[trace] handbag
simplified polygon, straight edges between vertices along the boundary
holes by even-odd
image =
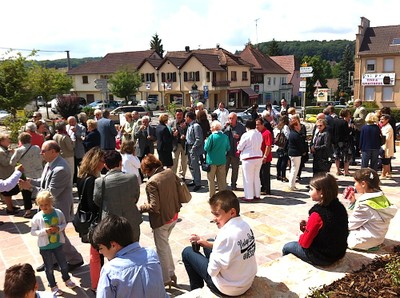
[[[385,145],[386,141],[386,136],[381,134],[380,137],[380,144],[381,146]]]
[[[102,179],[102,187],[101,200],[98,213],[95,217],[90,224],[87,235],[87,238],[88,242],[92,243],[92,237],[95,229],[100,222],[102,218],[103,207],[104,193],[105,189],[105,185],[104,176]]]
[[[84,181],[82,191],[80,195],[78,207],[72,222],[74,226],[76,232],[80,234],[81,238],[82,237],[88,233],[89,229],[89,228],[95,217],[95,213],[94,215],[92,211],[89,211],[83,210],[83,202],[82,204],[83,197],[85,193],[86,184],[88,177],[86,177]]]
[[[176,182],[178,193],[178,195],[180,203],[187,203],[191,201],[192,196],[186,184],[177,176],[176,177]]]
[[[206,163],[205,159],[206,160],[205,158],[201,164],[201,167],[203,171],[208,172],[210,172],[211,168],[211,165],[207,163]],[[213,144],[213,139],[210,137],[212,136],[208,137],[211,138],[211,144],[210,148],[212,148]],[[207,156],[207,152],[205,152],[205,156]]]
[[[276,145],[281,148],[284,148],[286,146],[287,140],[286,136],[285,135],[282,131],[282,129],[276,136],[274,139],[274,145]]]

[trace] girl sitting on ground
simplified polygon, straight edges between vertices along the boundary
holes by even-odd
[[[331,175],[327,173],[319,173],[311,180],[309,193],[312,200],[318,202],[309,211],[309,216],[308,221],[302,220],[300,223],[300,229],[303,233],[298,240],[285,244],[282,251],[283,255],[291,253],[304,261],[317,266],[326,266],[330,265],[344,257],[347,247],[348,225],[348,218],[346,209],[339,201],[337,197],[338,193],[338,186],[335,178]]]
[[[354,209],[349,219],[349,227],[350,233],[348,239],[348,244],[349,248],[353,249],[374,251],[377,250],[384,240],[389,227],[390,221],[396,214],[397,208],[388,200],[379,187],[380,182],[378,174],[375,170],[368,168],[363,168],[354,172],[354,187],[356,191],[360,195],[357,199],[353,191],[349,196],[349,201]]]

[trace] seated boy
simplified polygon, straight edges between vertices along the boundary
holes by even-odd
[[[214,293],[232,296],[237,296],[246,292],[251,286],[257,272],[257,267],[255,255],[255,240],[254,235],[249,225],[239,216],[240,212],[240,207],[239,202],[235,194],[229,190],[225,190],[217,193],[212,196],[209,201],[211,212],[214,217],[214,221],[220,230],[214,242],[210,242],[201,238],[197,235],[191,235],[190,240],[192,243],[192,247],[186,247],[182,253],[182,259],[190,280],[190,285],[192,290],[203,287],[205,281],[207,285]],[[205,256],[195,250],[193,244],[198,244],[203,247]]]
[[[98,248],[100,253],[104,255],[109,261],[102,268],[98,285],[96,297],[147,297],[151,298],[156,297],[168,297],[165,291],[160,263],[157,254],[153,249],[140,247],[139,243],[133,241],[133,235],[132,228],[126,218],[113,215],[109,215],[103,219],[95,229],[91,240],[93,246]]]
[[[54,297],[51,293],[47,292],[37,291],[38,287],[38,284],[36,280],[35,273],[31,265],[27,263],[21,264],[14,265],[7,269],[5,274],[4,289],[5,298],[46,298]]]

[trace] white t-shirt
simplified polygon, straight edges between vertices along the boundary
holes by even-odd
[[[232,296],[237,296],[243,294],[250,288],[257,273],[257,265],[255,255],[255,237],[249,225],[239,216],[231,219],[221,228],[214,243],[207,270],[217,288],[224,294]]]
[[[135,174],[138,178],[138,182],[140,186],[141,183],[141,179],[139,174],[140,162],[139,158],[138,157],[131,154],[128,154],[124,153],[126,154],[121,154],[122,158],[122,172],[128,173],[131,174]]]
[[[219,108],[215,110],[214,113],[216,113],[218,117],[218,121],[220,121],[223,127],[228,120],[229,112],[228,110],[224,108],[222,111]]]

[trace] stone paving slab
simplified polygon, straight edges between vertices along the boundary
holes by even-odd
[[[376,254],[350,262],[352,254],[346,257],[343,263],[347,265],[337,272],[325,271],[323,275],[315,268],[291,256],[281,257],[281,250],[284,244],[290,241],[297,240],[300,234],[297,223],[302,219],[306,219],[310,208],[314,203],[310,200],[306,186],[311,176],[311,163],[307,163],[302,180],[298,186],[301,191],[291,192],[285,191],[287,184],[274,179],[276,171],[272,166],[272,195],[263,197],[262,201],[251,203],[241,203],[241,215],[251,226],[255,234],[257,246],[256,255],[259,271],[257,279],[251,290],[243,297],[303,297],[308,291],[310,285],[317,286],[328,282],[340,274],[351,271],[356,265],[373,258]],[[199,290],[188,293],[189,287],[188,277],[181,260],[181,252],[189,243],[188,239],[190,234],[194,233],[208,237],[213,237],[217,234],[218,230],[215,224],[210,222],[212,218],[207,201],[209,197],[205,172],[202,172],[202,183],[205,187],[200,192],[192,193],[193,197],[191,202],[183,206],[179,215],[179,220],[172,232],[170,240],[178,279],[178,288],[172,288],[169,292],[172,298],[184,294],[184,297],[211,297],[209,292],[201,294]],[[16,263],[29,262],[34,268],[43,263],[38,251],[35,237],[30,235],[30,221],[22,217],[23,212],[15,216],[6,215],[4,209],[0,214],[0,219],[6,223],[0,227],[0,297],[3,297],[3,285],[5,269]],[[66,289],[61,280],[61,274],[55,270],[56,277],[61,289],[66,292],[65,297],[95,297],[90,290],[89,263],[89,245],[81,242],[72,225],[68,224],[66,232],[72,242],[82,254],[85,262],[84,266],[72,272],[72,278],[80,287],[73,290]],[[382,188],[393,203],[400,207],[400,188],[397,187],[400,180],[399,170],[400,162],[400,154],[396,153],[397,159],[394,160],[394,179],[382,181]],[[388,248],[400,242],[399,213],[392,221],[385,247]],[[155,248],[151,229],[148,222],[148,217],[144,215],[144,221],[141,227],[142,234],[140,240],[140,245]],[[353,184],[351,177],[339,176],[338,181],[341,191],[347,186]],[[44,273],[37,273],[37,278],[41,291],[46,289],[47,281]],[[141,196],[138,204],[146,200],[143,183],[141,187]],[[21,194],[16,196],[17,205],[23,206]],[[242,187],[242,177],[240,172],[237,186]],[[243,196],[243,191],[236,191],[237,196]],[[227,182],[231,181],[229,172]],[[334,165],[331,172],[335,173]],[[354,172],[355,167],[349,169]],[[190,178],[189,171],[186,178]],[[3,203],[0,207],[5,208]]]

